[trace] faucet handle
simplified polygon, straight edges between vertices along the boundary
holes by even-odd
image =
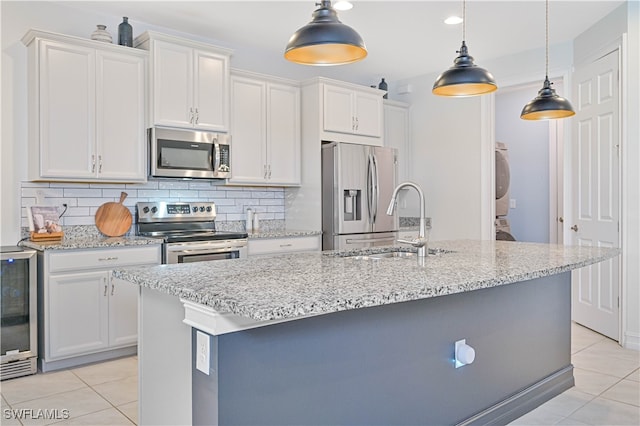
[[[397,242],[402,243],[409,244],[413,246],[414,247],[424,247],[427,243],[427,239],[419,237],[411,240],[398,239]]]

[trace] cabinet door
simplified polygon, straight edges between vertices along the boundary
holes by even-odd
[[[112,278],[109,290],[109,347],[125,346],[135,344],[137,341],[138,323],[138,300],[139,286],[122,280]]]
[[[98,178],[111,180],[142,181],[146,179],[145,99],[145,58],[110,52],[98,52],[96,80],[97,96],[97,112],[96,129],[97,133]]]
[[[229,85],[229,73],[228,58],[222,55],[196,50],[194,53],[195,65],[194,88],[195,127],[205,130],[222,131],[228,131]]]
[[[154,124],[178,127],[192,127],[194,105],[193,100],[193,52],[191,48],[155,40],[153,50],[153,62],[154,74],[152,99],[153,97]]]
[[[48,323],[44,334],[48,333],[48,353],[51,359],[62,358],[94,352],[108,347],[108,283],[109,273],[102,271],[59,275],[50,275],[48,283]]]
[[[266,107],[267,123],[267,132],[268,178],[270,184],[300,184],[300,106],[300,90],[296,87],[279,84],[268,84],[267,89],[267,103]]]
[[[356,113],[355,111],[356,121],[356,129],[355,133],[361,135],[378,137],[382,137],[383,117],[383,107],[382,98],[376,95],[365,93],[356,93],[355,97]]]
[[[232,140],[231,171],[232,177],[229,182],[236,183],[264,183],[266,179],[265,108],[265,83],[261,81],[247,78],[234,76],[231,80],[232,101],[231,106],[231,128]]]
[[[384,146],[397,149],[398,173],[398,184],[409,179],[409,162],[407,157],[409,150],[409,111],[407,107],[384,104]]]
[[[355,123],[355,117],[353,113],[352,102],[352,97],[353,93],[351,90],[324,84],[323,89],[324,102],[323,103],[323,123],[325,131],[329,131],[347,133],[354,133]]]
[[[41,41],[39,48],[39,126],[41,163],[40,168],[40,178],[95,178],[95,129],[95,50],[51,41]]]

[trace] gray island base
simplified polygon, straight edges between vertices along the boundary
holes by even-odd
[[[141,286],[139,355],[141,424],[258,424],[262,425],[357,424],[506,424],[574,385],[573,370],[570,359],[571,270],[616,257],[617,249],[503,242],[454,241],[438,243],[448,254],[430,257],[424,266],[411,259],[382,259],[373,263],[343,256],[354,253],[317,253],[119,270],[113,275]],[[457,369],[454,360],[455,342],[463,339],[475,350],[475,361]],[[205,351],[209,353],[209,362],[202,366]]]
[[[441,297],[341,312],[216,336],[211,339],[209,376],[195,368],[195,330],[193,341],[193,424],[204,425],[434,425],[507,423],[574,385],[573,368],[570,362],[570,276],[565,273],[528,282]],[[476,352],[475,362],[457,369],[454,364],[454,341],[464,339]]]

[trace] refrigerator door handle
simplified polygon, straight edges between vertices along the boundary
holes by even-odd
[[[374,183],[373,185],[374,177],[374,165],[371,154],[368,155],[367,174],[367,203],[369,223],[373,224],[374,218],[373,212],[374,202],[373,198],[374,196]]]
[[[372,224],[376,225],[375,224],[377,216],[378,211],[379,199],[379,178],[378,163],[375,154],[371,155],[373,167],[374,172],[372,181],[373,185],[373,192],[374,196],[373,205],[373,217]]]

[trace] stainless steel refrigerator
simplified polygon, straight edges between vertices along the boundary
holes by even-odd
[[[396,150],[392,148],[335,142],[322,145],[322,202],[323,250],[359,248],[393,244],[397,236],[398,226],[397,214],[388,217],[386,210],[396,185],[397,175],[397,157]]]

